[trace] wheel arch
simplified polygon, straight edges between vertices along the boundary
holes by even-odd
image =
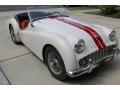
[[[73,70],[77,68],[77,66],[76,62],[77,64],[76,59],[74,53],[74,52],[71,47],[69,43],[65,40],[59,38],[59,42],[58,40],[55,44],[55,42],[53,43],[45,44],[42,49],[42,56],[44,63],[45,61],[45,56],[44,55],[46,48],[50,46],[54,48],[58,51],[62,58],[65,65],[66,71]],[[60,43],[61,42],[63,43]]]
[[[42,54],[44,63],[45,61],[45,57],[44,54],[45,56],[45,51],[48,47],[52,47],[56,49],[53,45],[49,44],[47,44],[43,46]]]
[[[8,20],[7,25],[9,26],[7,26],[9,30],[10,31],[11,31],[10,28],[12,26],[14,30],[15,35],[18,42],[22,42],[21,41],[19,33],[19,29],[20,31],[19,26],[15,18],[12,18]]]
[[[10,23],[9,24],[9,29],[10,33],[11,31],[10,27],[13,25]]]

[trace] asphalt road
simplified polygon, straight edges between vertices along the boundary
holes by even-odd
[[[17,12],[11,11],[13,12],[0,12],[0,84],[38,84],[36,85],[56,84],[60,85],[60,84],[64,85],[65,84],[80,84],[84,85],[89,84],[89,85],[104,84],[120,84],[120,55],[114,58],[114,60],[108,63],[104,64],[100,66],[94,70],[89,74],[85,74],[81,76],[74,78],[67,79],[64,83],[53,78],[42,61],[33,54],[32,54],[30,50],[29,50],[23,45],[18,45],[18,46],[12,43],[9,33],[5,24],[6,23],[5,21],[16,13],[19,13]],[[73,17],[76,19],[85,21],[89,23],[93,23],[103,25],[116,30],[118,39],[120,43],[120,40],[120,19],[117,19],[99,16],[86,14],[82,14],[78,12],[72,12],[71,15]]]

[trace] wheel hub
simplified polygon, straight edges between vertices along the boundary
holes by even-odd
[[[62,72],[62,68],[60,63],[59,58],[54,52],[50,52],[48,55],[48,64],[52,72],[58,75]]]

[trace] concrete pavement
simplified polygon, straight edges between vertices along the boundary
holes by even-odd
[[[9,83],[7,79],[1,70],[0,71],[0,85],[9,85]]]
[[[16,13],[18,13],[18,11],[13,11],[9,12],[0,12],[0,65],[2,72],[0,70],[0,84],[46,84],[63,84],[61,85],[68,84],[120,84],[120,55],[116,57],[115,58],[112,62],[102,65],[89,74],[86,74],[76,78],[72,78],[67,80],[66,82],[62,82],[57,80],[52,77],[44,64],[41,60],[31,53],[31,51],[27,49],[24,45],[14,45],[10,37],[9,32],[5,26],[5,20],[12,16]],[[75,13],[71,13],[71,16],[79,20],[79,19],[85,21],[89,23],[93,23],[103,25],[116,30],[117,32],[117,36],[120,42],[120,19],[117,19],[99,16],[95,15],[83,14],[77,12]]]

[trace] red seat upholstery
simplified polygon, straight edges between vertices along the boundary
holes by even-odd
[[[22,25],[22,29],[24,29],[28,26],[29,22],[29,20],[24,20],[21,25]]]
[[[18,23],[21,30],[22,28],[22,24],[23,20],[19,20]]]
[[[29,22],[29,20],[20,20],[19,23],[19,25],[22,30],[26,28],[28,26]]]

